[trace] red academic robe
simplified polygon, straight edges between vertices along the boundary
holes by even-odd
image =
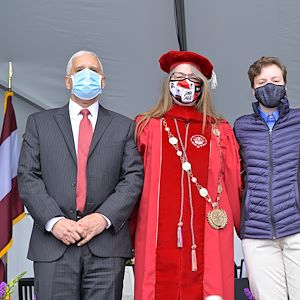
[[[223,119],[218,126],[221,133],[220,144],[222,155],[222,163],[216,138],[211,132],[211,125],[208,119],[205,132],[202,132],[202,113],[195,111],[193,107],[187,107],[174,105],[165,118],[173,134],[177,136],[174,120],[176,118],[181,136],[184,141],[187,121],[189,125],[187,156],[192,165],[192,169],[200,184],[208,189],[214,202],[217,195],[218,179],[220,173],[223,190],[219,206],[227,212],[228,222],[225,228],[217,230],[212,228],[207,221],[207,213],[212,210],[211,205],[201,197],[193,184],[191,185],[194,219],[192,223],[197,246],[196,250],[197,258],[197,272],[191,272],[191,208],[186,173],[184,178],[183,233],[183,248],[177,248],[177,223],[180,212],[181,196],[181,164],[175,150],[168,142],[168,137],[161,120],[152,118],[138,138],[138,147],[144,161],[145,174],[143,191],[141,198],[136,222],[135,243],[135,300],[179,300],[199,300],[211,295],[220,295],[225,300],[234,300],[234,292],[233,227],[239,232],[240,212],[240,163],[237,145],[231,126]],[[206,146],[198,148],[191,143],[191,138],[197,134],[204,136],[207,142]]]

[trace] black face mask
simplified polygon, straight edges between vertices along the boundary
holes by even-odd
[[[255,89],[255,97],[260,103],[266,107],[271,108],[277,107],[280,104],[280,100],[286,97],[286,90],[284,85],[276,85],[272,83],[269,83],[265,85]]]

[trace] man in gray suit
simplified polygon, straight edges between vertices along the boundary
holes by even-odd
[[[100,60],[93,52],[79,51],[73,55],[69,61],[65,80],[66,86],[71,92],[71,98],[67,106],[34,114],[29,116],[22,146],[18,171],[19,184],[21,197],[34,220],[34,224],[29,247],[28,258],[34,261],[35,289],[38,300],[73,300],[94,299],[100,300],[121,299],[123,278],[126,259],[132,256],[128,219],[141,191],[143,176],[142,162],[134,141],[134,123],[126,117],[103,108],[97,101],[105,84],[105,78]]]

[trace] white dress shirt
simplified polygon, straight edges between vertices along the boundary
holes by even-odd
[[[80,123],[84,115],[80,114],[80,113],[83,108],[78,104],[72,100],[70,98],[69,105],[69,112],[70,118],[73,134],[74,142],[76,153],[77,154],[78,149],[78,145],[79,129]],[[91,112],[88,116],[88,117],[91,122],[93,131],[94,131],[97,120],[98,115],[99,105],[98,101],[86,108]],[[56,217],[51,219],[46,223],[45,228],[47,231],[51,231],[56,222],[65,217]],[[107,228],[111,227],[111,222],[106,216],[102,215],[104,217],[108,224]]]

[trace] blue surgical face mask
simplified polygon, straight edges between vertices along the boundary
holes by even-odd
[[[72,90],[72,94],[73,94],[82,100],[90,100],[96,97],[100,94],[102,93],[102,89],[101,84],[102,76],[95,72],[87,68],[85,68],[79,72],[72,75],[71,76],[73,84]]]

